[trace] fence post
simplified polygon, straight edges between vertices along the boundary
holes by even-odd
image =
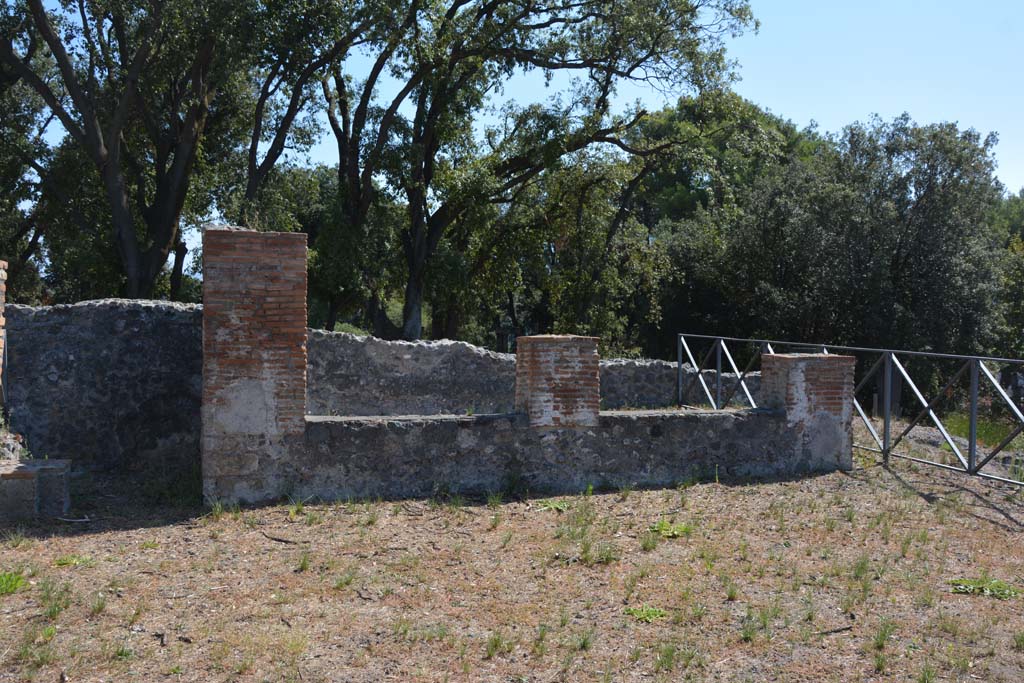
[[[883,383],[883,417],[884,421],[883,434],[883,462],[887,465],[889,464],[891,437],[892,403],[892,353],[887,351],[884,354]]]
[[[680,408],[684,403],[683,391],[683,347],[682,336],[681,334],[677,336],[677,404]]]
[[[715,407],[719,410],[723,408],[722,403],[722,341],[719,337],[716,342],[716,394]]]
[[[970,361],[970,403],[968,468],[971,475],[975,474],[977,469],[977,424],[978,402],[979,378],[979,362],[976,358]]]

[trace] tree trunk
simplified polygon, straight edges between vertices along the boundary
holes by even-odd
[[[186,244],[179,238],[174,250],[175,257],[172,271],[170,279],[170,290],[169,297],[171,301],[180,301],[180,293],[183,276],[183,269],[184,263],[188,250]]]
[[[373,335],[379,338],[392,340],[400,337],[401,330],[388,319],[386,311],[375,294],[367,301],[367,317],[373,331]]]
[[[326,319],[324,327],[325,330],[333,332],[337,323],[338,311],[338,303],[336,294],[328,297],[328,305]]]
[[[421,338],[422,332],[423,279],[421,274],[411,273],[406,285],[403,309],[403,322],[401,332],[402,339],[413,341]]]
[[[125,295],[129,298],[139,298],[144,287],[142,268],[142,255],[139,249],[132,215],[128,205],[128,200],[123,180],[111,163],[103,171],[103,181],[111,211],[112,226],[117,247],[126,279],[126,288]]]

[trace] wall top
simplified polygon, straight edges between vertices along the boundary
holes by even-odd
[[[530,335],[517,337],[517,344],[524,341],[528,342],[532,340],[551,342],[595,341],[596,342],[600,340],[600,337],[573,335]]]
[[[307,238],[306,232],[289,232],[257,231],[246,228],[215,226],[207,226],[203,231],[204,240],[212,238],[219,240],[226,239],[238,239],[242,240],[257,239],[290,240],[306,242]]]
[[[854,356],[848,355],[817,353],[778,353],[776,354],[765,354],[763,358],[774,358],[791,360],[808,359],[830,359],[857,360]]]

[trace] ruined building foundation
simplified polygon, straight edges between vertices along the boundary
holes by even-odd
[[[702,477],[736,478],[787,477],[850,468],[854,358],[829,355],[765,356],[762,374],[764,408],[717,412],[698,410],[600,410],[599,360],[595,338],[564,336],[525,337],[517,342],[514,412],[482,415],[340,416],[306,414],[306,236],[209,228],[204,234],[203,395],[201,445],[204,494],[208,500],[257,503],[287,497],[328,499],[426,496],[438,492],[485,493],[513,488],[536,493],[578,492],[586,487],[667,486]]]

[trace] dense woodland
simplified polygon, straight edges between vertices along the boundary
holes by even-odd
[[[5,0],[0,28],[0,256],[10,261],[9,300],[45,304],[118,296],[196,301],[200,298],[201,263],[182,235],[209,221],[308,233],[311,326],[368,331],[385,338],[458,338],[507,351],[516,335],[549,332],[599,334],[608,352],[672,357],[676,331],[1024,356],[1024,193],[1005,189],[994,175],[995,138],[948,123],[919,124],[909,117],[853,123],[837,133],[799,128],[733,94],[734,69],[724,48],[729,36],[757,29],[753,11],[744,0],[160,0]],[[678,103],[659,112],[622,104],[616,93],[630,81],[670,94]],[[526,74],[558,83],[526,103],[505,96],[505,85]],[[337,143],[337,166],[314,166],[308,151],[323,135]]]

